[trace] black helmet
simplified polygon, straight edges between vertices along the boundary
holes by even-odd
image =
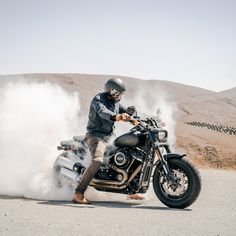
[[[106,92],[110,93],[112,89],[113,90],[117,90],[116,91],[121,93],[126,91],[126,88],[124,82],[119,78],[112,78],[108,80],[105,85],[105,92]]]
[[[116,102],[120,101],[121,97],[124,93],[126,90],[126,88],[124,82],[119,78],[110,78],[105,84],[105,93],[106,91],[115,102]]]

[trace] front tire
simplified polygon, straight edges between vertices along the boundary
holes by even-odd
[[[168,160],[168,164],[171,171],[177,179],[178,183],[178,187],[174,187],[174,188],[170,185],[165,177],[162,165],[159,164],[156,168],[153,177],[153,187],[156,195],[161,202],[167,206],[171,208],[178,208],[182,209],[187,207],[191,205],[197,198],[201,190],[201,179],[199,171],[194,166],[190,161],[185,158],[177,158],[173,157]]]

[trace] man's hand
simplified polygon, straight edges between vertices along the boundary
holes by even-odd
[[[136,119],[135,118],[132,122],[132,123],[134,126],[138,126],[139,125],[139,121]]]
[[[126,122],[130,121],[131,118],[129,114],[125,113],[120,114],[116,115],[115,119],[116,117],[116,121],[120,121],[121,120]]]

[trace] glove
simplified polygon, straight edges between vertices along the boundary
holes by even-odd
[[[120,121],[121,120],[127,122],[130,120],[130,115],[127,114],[127,113],[124,113],[116,115],[115,119],[117,120],[115,121]]]

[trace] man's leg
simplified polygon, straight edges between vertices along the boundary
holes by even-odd
[[[99,169],[102,164],[106,145],[106,143],[99,138],[96,137],[89,134],[86,138],[87,143],[91,154],[91,158],[92,158],[90,166],[86,169],[81,181],[75,191],[75,194],[72,201],[76,203],[81,203],[88,204],[89,202],[84,196],[84,192],[85,192],[89,184]]]

